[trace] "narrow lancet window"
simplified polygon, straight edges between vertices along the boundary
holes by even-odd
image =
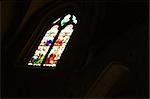
[[[33,56],[31,58],[28,63],[28,65],[35,66],[43,66],[56,67],[56,65],[62,54],[72,34],[74,30],[74,25],[78,24],[77,23],[77,20],[75,16],[75,15],[68,14],[65,16],[61,18],[63,19],[59,18],[52,23],[54,25],[48,30],[47,31],[41,41],[39,45],[36,49]]]
[[[58,28],[59,26],[58,25],[54,25],[51,29],[47,31],[45,35],[41,41],[39,46],[37,48],[34,54],[30,60],[28,64],[29,65],[34,65],[32,66],[36,65],[34,66],[40,66],[47,52],[51,45],[51,44],[53,41],[55,37],[58,32]]]

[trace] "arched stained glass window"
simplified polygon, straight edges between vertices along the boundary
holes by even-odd
[[[74,26],[77,24],[77,20],[75,16],[75,15],[68,14],[62,18],[59,18],[52,23],[52,27],[48,30],[46,32],[39,45],[36,49],[33,55],[30,60],[29,59],[28,65],[35,66],[47,66],[56,67],[56,65],[62,54],[72,34],[74,30]]]

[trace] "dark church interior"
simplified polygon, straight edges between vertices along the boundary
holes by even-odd
[[[149,98],[149,2],[145,0],[2,0],[1,3],[1,97],[4,98]],[[45,27],[57,18],[68,13],[72,13],[76,15],[78,22],[77,26],[70,39],[68,44],[55,68],[30,67],[26,64],[29,60],[29,56],[28,52],[33,50],[39,41],[43,34],[44,28]]]

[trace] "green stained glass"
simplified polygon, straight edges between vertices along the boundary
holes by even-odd
[[[64,19],[61,20],[61,26],[64,26],[68,21],[69,23],[70,19],[71,15],[69,14],[65,16]]]

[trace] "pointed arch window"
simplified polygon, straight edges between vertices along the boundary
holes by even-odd
[[[54,21],[51,25],[52,25],[50,29],[46,31],[46,32],[39,44],[36,48],[33,55],[30,59],[28,63],[28,65],[33,66],[41,66],[56,67],[57,62],[59,61],[64,50],[73,32],[76,25],[77,25],[77,21],[76,16],[71,14],[68,14],[63,17],[61,17]]]

